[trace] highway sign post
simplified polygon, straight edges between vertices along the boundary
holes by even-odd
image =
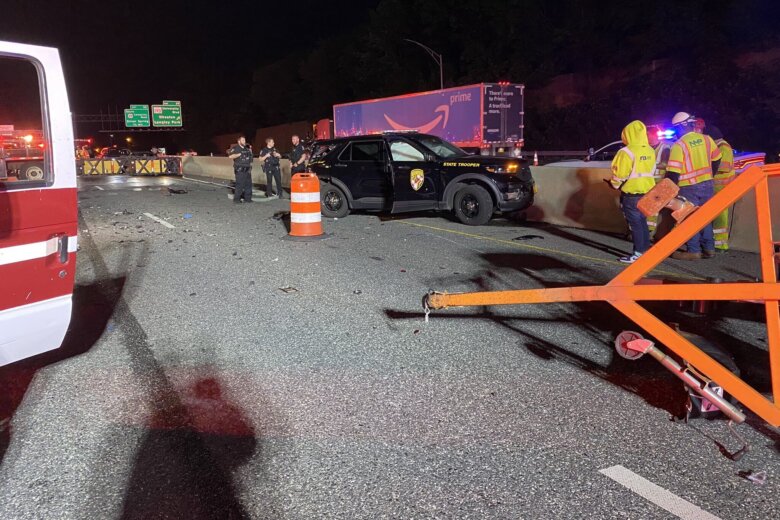
[[[150,127],[150,118],[149,105],[144,105],[136,104],[134,105],[130,105],[130,108],[124,110],[124,117],[125,127],[129,128]]]

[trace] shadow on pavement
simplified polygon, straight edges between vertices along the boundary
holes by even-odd
[[[165,518],[210,519],[242,519],[250,517],[240,500],[232,478],[233,472],[251,459],[263,446],[239,407],[229,401],[223,394],[221,384],[215,377],[200,377],[181,391],[163,384],[157,397],[156,408],[146,426],[147,430],[137,453],[125,497],[122,518],[127,519]],[[267,500],[264,504],[268,511],[275,511]]]
[[[28,359],[0,368],[0,421],[9,421],[22,401],[29,386],[38,371],[52,364],[86,353],[95,345],[102,335],[121,295],[125,282],[125,277],[105,280],[88,285],[78,285],[74,287],[72,319],[68,331],[61,347]],[[12,427],[5,425],[0,436],[0,462],[11,441]]]
[[[127,295],[118,298],[113,313],[113,320],[120,331],[120,340],[128,356],[128,365],[135,385],[147,394],[146,400],[153,413],[144,425],[145,431],[135,459],[124,500],[122,518],[244,519],[249,517],[242,504],[232,480],[232,472],[251,458],[259,448],[257,436],[241,410],[223,396],[222,386],[211,370],[196,370],[178,387],[169,376],[170,362],[164,365],[160,362],[146,332],[126,302]],[[89,259],[98,278],[108,278],[110,269],[90,233],[84,233],[83,252]],[[139,256],[141,262],[134,272],[134,277],[142,277],[147,253],[145,246]],[[271,517],[278,517],[278,509],[270,498],[262,505]],[[281,422],[266,404],[263,408],[268,422]],[[129,255],[125,254],[120,265],[121,272],[129,272]],[[262,474],[267,475],[266,462],[261,462]],[[88,225],[81,219],[81,230],[88,231]],[[266,483],[265,489],[274,489],[273,483]],[[270,459],[264,455],[263,461]]]

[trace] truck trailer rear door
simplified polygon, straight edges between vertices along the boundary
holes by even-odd
[[[43,174],[30,178],[7,164],[0,179],[0,366],[58,348],[61,344],[70,322],[77,246],[77,195],[72,123],[63,74],[57,49],[0,41],[0,134],[31,133],[21,146],[36,146],[40,148]],[[42,140],[34,141],[31,134],[42,135]]]

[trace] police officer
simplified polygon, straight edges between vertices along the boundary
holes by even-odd
[[[292,135],[292,142],[293,148],[290,154],[291,168],[291,174],[301,173],[305,171],[305,159],[306,161],[304,146],[300,143],[300,139],[298,135]]]
[[[253,157],[251,149],[247,146],[245,136],[241,135],[236,144],[232,146],[228,153],[229,158],[234,161],[235,187],[233,201],[235,203],[248,202],[252,202],[252,180],[251,173]]]
[[[711,199],[714,193],[713,172],[717,172],[722,156],[720,149],[711,137],[696,131],[700,119],[684,112],[679,112],[673,117],[672,124],[678,128],[680,137],[672,147],[667,165],[667,177],[675,181],[680,188],[680,195],[696,205],[701,206]],[[688,241],[686,252],[679,251],[672,254],[672,258],[680,260],[697,260],[702,258],[712,258],[715,254],[715,247],[712,224],[710,223]]]
[[[269,198],[277,197],[282,198],[284,194],[281,184],[280,155],[275,148],[273,138],[266,138],[266,147],[260,151],[259,158],[263,163],[263,168],[266,174],[267,179],[266,192],[266,196]],[[277,193],[273,193],[273,181],[276,181],[276,189]]]

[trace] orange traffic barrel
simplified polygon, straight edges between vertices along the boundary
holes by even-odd
[[[313,237],[323,235],[321,217],[320,186],[318,178],[314,173],[296,173],[291,180],[291,186],[290,237]]]

